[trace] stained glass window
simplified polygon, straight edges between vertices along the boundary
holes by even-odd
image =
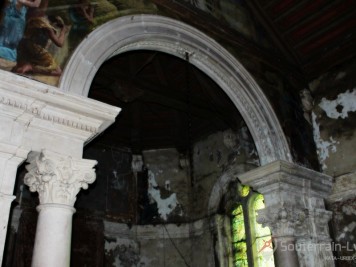
[[[251,191],[250,187],[238,184],[237,189],[238,196],[239,201],[231,212],[232,218],[232,235],[233,259],[234,267],[247,267],[251,266],[266,267],[274,267],[273,248],[271,233],[269,227],[264,227],[256,221],[257,211],[265,207],[263,195]]]
[[[232,215],[233,215],[232,220],[232,232],[233,250],[234,256],[233,260],[234,264],[235,267],[245,266],[248,267],[247,254],[246,238],[246,234],[244,220],[244,216],[243,212],[242,205],[239,205],[233,210]]]
[[[256,246],[257,256],[257,266],[266,267],[274,267],[273,246],[271,232],[268,227],[264,227],[255,220],[252,222],[254,225],[254,237]],[[258,210],[265,207],[263,195],[257,194],[254,200],[253,207],[253,211],[255,214],[254,218],[256,218]]]

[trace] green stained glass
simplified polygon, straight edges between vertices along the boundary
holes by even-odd
[[[232,215],[233,215],[232,222],[232,236],[233,242],[236,242],[247,239],[246,238],[245,231],[244,218],[243,214],[242,205],[239,205],[233,210]]]
[[[234,252],[234,266],[237,267],[248,266],[247,253],[247,247],[245,242],[239,242],[233,244]]]
[[[241,267],[248,266],[247,257],[247,248],[245,240],[246,240],[246,237],[244,221],[244,217],[242,205],[240,203],[232,212],[232,234],[233,246],[234,262],[234,266],[237,267]]]

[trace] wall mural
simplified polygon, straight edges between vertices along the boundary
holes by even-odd
[[[59,80],[66,63],[77,46],[91,31],[108,21],[124,15],[139,14],[155,14],[168,15],[151,1],[147,0],[3,0],[0,9],[0,69],[9,71],[52,85],[58,85]],[[259,44],[266,45],[266,40],[262,30],[251,19],[251,15],[248,11],[243,0],[216,0],[212,1],[204,0],[199,1],[185,0],[186,4],[222,21],[248,38],[258,42]]]
[[[108,21],[121,16],[136,13],[156,13],[156,7],[148,1],[140,0],[132,0],[128,1],[122,0],[49,0],[6,0],[1,4],[0,27],[0,69],[10,71],[37,80],[53,85],[57,85],[66,62],[76,47],[83,39],[88,34],[97,27]]]

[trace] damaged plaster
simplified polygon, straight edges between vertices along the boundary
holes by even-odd
[[[325,141],[321,138],[319,125],[316,121],[316,116],[314,112],[312,114],[313,132],[314,140],[317,148],[317,152],[319,159],[320,164],[322,165],[322,169],[325,170],[327,167],[325,163],[325,161],[329,156],[329,151],[335,153],[337,149],[336,146],[339,142],[335,141],[331,136],[329,139],[331,141]]]
[[[158,204],[157,205],[158,212],[161,218],[166,221],[168,216],[179,204],[175,193],[172,193],[168,198],[162,199],[160,190],[158,185],[156,181],[154,173],[150,170],[148,170],[148,194],[151,199]]]
[[[319,105],[326,113],[329,118],[337,119],[340,118],[344,119],[344,118],[348,117],[348,113],[351,112],[355,112],[356,110],[356,89],[355,87],[351,93],[349,89],[344,93],[339,94],[337,98],[334,100],[327,100],[326,98],[322,98],[321,103],[320,101]]]

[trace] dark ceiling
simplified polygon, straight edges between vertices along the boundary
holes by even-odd
[[[91,86],[89,97],[112,105],[121,107],[122,109],[114,124],[99,141],[112,146],[124,146],[130,148],[136,154],[143,150],[172,147],[176,147],[180,152],[184,152],[191,147],[192,143],[207,135],[217,131],[230,128],[237,129],[243,123],[240,114],[225,93],[208,77],[188,62],[173,56],[164,53],[152,51],[135,51],[119,55],[104,63],[98,72]]]
[[[266,28],[280,43],[279,47],[285,49],[284,54],[289,54],[290,61],[299,66],[303,73],[309,79],[317,77],[332,67],[345,61],[356,55],[356,0],[251,0],[245,2],[249,4],[251,9],[259,20]]]
[[[89,97],[123,108],[116,122],[98,142],[109,142],[108,145],[129,147],[135,153],[148,149],[170,147],[175,147],[180,151],[185,151],[190,148],[193,142],[211,133],[229,128],[237,129],[243,122],[237,110],[221,89],[209,78],[185,60],[156,51],[136,51],[117,56],[104,63],[94,79]],[[231,45],[242,48],[251,54],[273,64],[279,64],[278,69],[294,72],[302,82],[301,87],[338,64],[356,56],[356,1],[348,0],[251,0],[243,1],[259,24],[263,25],[273,44],[276,53],[272,53],[261,45],[245,38],[187,3],[167,0],[151,0],[159,7],[173,16],[211,33],[211,36],[224,36]]]

